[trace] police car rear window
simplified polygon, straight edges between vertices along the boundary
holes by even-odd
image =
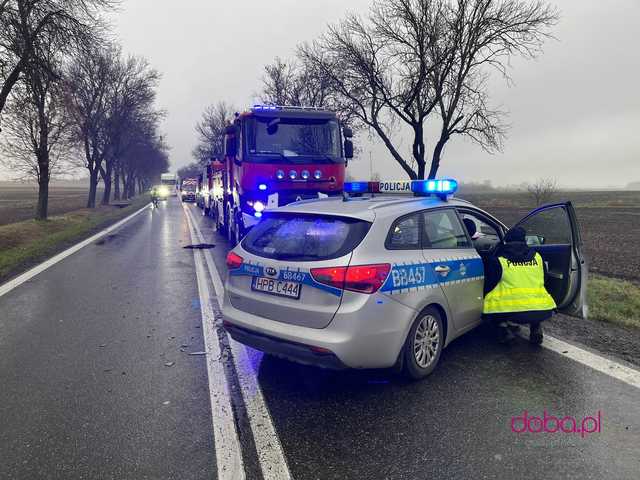
[[[278,214],[273,213],[267,216],[257,225],[252,229],[242,243],[244,249],[253,254],[270,259],[300,261],[314,261],[334,259],[350,253],[363,239],[371,226],[369,222],[352,218],[320,215]]]

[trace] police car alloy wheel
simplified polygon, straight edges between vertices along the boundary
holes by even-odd
[[[405,371],[406,375],[413,379],[420,379],[430,374],[435,368],[439,360],[444,340],[443,336],[444,332],[442,320],[438,311],[434,308],[428,306],[415,320],[410,330],[405,343],[404,354]]]

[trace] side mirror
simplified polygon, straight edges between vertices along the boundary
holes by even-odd
[[[348,159],[352,159],[354,155],[353,144],[354,143],[350,140],[345,140],[344,143],[344,150],[345,158]]]
[[[345,138],[351,138],[353,137],[353,133],[352,129],[348,127],[344,127],[343,130],[343,134]]]
[[[235,157],[237,154],[237,145],[235,136],[226,136],[225,139],[225,155],[228,156]]]

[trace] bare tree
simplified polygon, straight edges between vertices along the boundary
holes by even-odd
[[[263,87],[261,98],[264,103],[275,105],[292,105],[316,107],[330,107],[331,101],[331,79],[311,63],[298,60],[285,61],[278,57],[272,63],[265,66],[265,72],[262,79]]]
[[[541,45],[558,18],[557,11],[541,1],[502,0],[375,0],[367,20],[351,14],[314,42],[301,45],[297,52],[302,60],[330,79],[334,104],[338,110],[346,111],[356,127],[365,127],[374,130],[393,156],[411,179],[436,176],[446,142],[454,135],[466,135],[490,153],[499,150],[505,133],[504,113],[489,106],[486,83],[490,70],[495,69],[509,81],[508,62],[514,54],[532,58],[541,53]],[[412,157],[403,156],[399,143],[392,136],[397,125],[403,125],[412,132]],[[439,134],[433,141],[431,155],[427,155],[426,134],[428,126],[438,130]]]
[[[202,172],[202,165],[198,162],[194,162],[179,169],[178,168],[177,174],[180,179],[196,177]]]
[[[158,121],[164,114],[155,108],[156,89],[160,76],[156,70],[152,69],[144,58],[134,57],[123,59],[118,56],[113,59],[113,76],[107,89],[106,134],[108,139],[104,162],[99,168],[105,187],[103,194],[102,205],[109,204],[111,197],[111,191],[114,169],[120,175],[119,159],[127,149],[138,140],[141,131],[146,132],[155,130]]]
[[[98,15],[104,9],[111,8],[117,4],[119,0],[0,0],[0,116],[3,111],[10,93],[28,67],[35,61],[43,62],[43,58],[37,55],[37,45],[44,40],[58,45],[59,53],[64,53],[77,48],[83,48],[94,43],[97,35],[103,28]],[[41,63],[41,69],[48,69],[47,63]]]
[[[49,68],[43,69],[41,59],[52,67],[60,63],[59,53],[55,42],[40,38],[39,43],[45,43],[34,47],[38,52],[37,56],[26,66],[21,80],[14,88],[14,92],[5,111],[9,113],[6,129],[7,138],[0,148],[5,155],[3,163],[13,172],[36,180],[38,184],[38,200],[35,219],[45,220],[48,216],[49,181],[53,175],[60,172],[72,147],[72,131],[64,105],[63,97],[60,88],[59,75]]]
[[[550,178],[540,178],[533,183],[527,184],[527,191],[530,197],[534,200],[536,207],[550,202],[553,197],[559,190],[556,179]]]
[[[66,73],[65,78],[66,104],[74,122],[76,138],[84,154],[84,166],[89,172],[89,191],[87,203],[87,208],[95,208],[97,186],[99,182],[100,169],[105,158],[109,142],[108,131],[108,98],[109,90],[114,74],[114,68],[112,61],[113,49],[102,52],[94,51],[82,51],[75,56]]]
[[[191,154],[202,166],[213,159],[221,159],[223,155],[223,142],[224,130],[227,124],[231,119],[235,108],[223,101],[219,101],[218,103],[208,106],[203,113],[201,120],[197,123],[195,128],[198,136],[198,143]]]

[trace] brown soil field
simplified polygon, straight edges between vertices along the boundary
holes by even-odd
[[[614,192],[559,192],[552,201],[571,201],[575,207],[589,264],[590,271],[612,277],[640,281],[640,249],[637,244],[640,237],[640,191],[616,191]],[[508,225],[513,225],[535,207],[527,193],[510,193],[493,193],[461,194],[460,197],[468,200],[492,214]]]
[[[7,224],[30,219],[34,217],[37,201],[37,186],[30,184],[19,184],[7,182],[0,182],[0,225]],[[54,184],[50,186],[49,207],[49,215],[59,215],[86,207],[88,186],[59,186]]]

